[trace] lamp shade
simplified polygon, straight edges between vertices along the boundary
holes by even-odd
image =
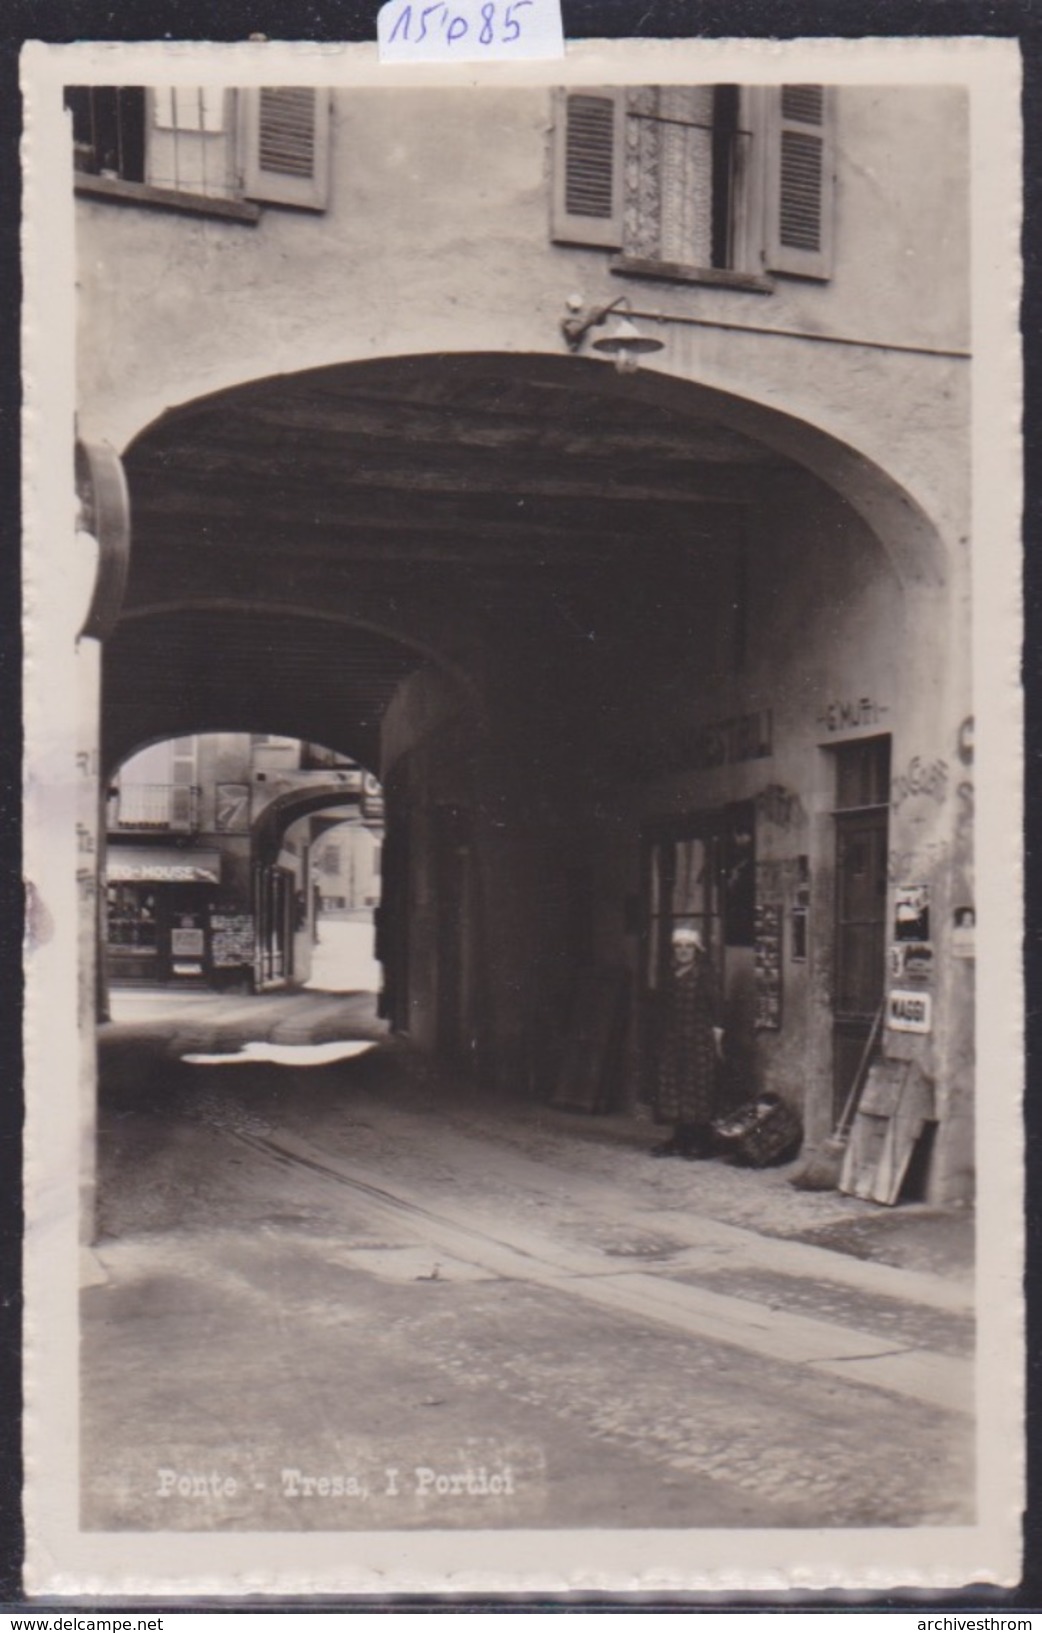
[[[593,342],[593,349],[611,355],[627,354],[632,355],[655,352],[663,348],[663,341],[642,334],[632,320],[626,317],[617,317],[607,334]]]

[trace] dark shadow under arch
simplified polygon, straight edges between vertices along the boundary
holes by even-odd
[[[322,743],[378,773],[380,766],[380,726],[384,710],[402,679],[431,663],[427,653],[335,615],[207,602],[136,609],[121,621],[104,650],[103,759],[110,769],[150,742],[210,731],[262,731]]]
[[[566,392],[639,408],[634,423],[639,423],[641,410],[659,410],[693,422],[708,422],[754,440],[765,451],[813,474],[842,496],[875,532],[903,584],[942,585],[948,577],[946,548],[934,523],[910,492],[862,450],[790,411],[648,367],[636,375],[620,376],[603,362],[588,358],[526,353],[447,353],[432,352],[337,363],[291,375],[261,377],[175,406],[142,430],[128,445],[125,456],[130,471],[154,449],[183,445],[218,416],[231,422],[296,391],[318,393],[326,408],[315,410],[316,426],[335,425],[341,401],[349,396],[368,403],[379,424],[393,425],[395,411],[421,405],[439,407],[461,399],[477,403],[493,418],[504,415],[520,389],[551,397]]]

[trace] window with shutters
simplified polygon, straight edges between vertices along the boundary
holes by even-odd
[[[554,177],[554,238],[560,242],[611,248],[621,248],[621,214],[623,155],[623,121],[620,108],[621,91],[559,93],[556,129],[558,148]]]
[[[770,124],[766,146],[767,264],[776,272],[823,279],[830,275],[832,259],[832,190],[833,186],[831,93],[828,88],[816,85],[781,86],[771,97]]]
[[[817,278],[829,277],[831,252],[832,122],[831,93],[823,86],[744,87],[717,86],[633,86],[557,93],[554,126],[555,149],[552,236],[557,243],[615,250],[614,271],[622,274],[687,279],[769,292],[771,272]]]
[[[329,96],[308,86],[249,90],[240,93],[241,111],[242,188],[245,198],[321,211],[327,204],[329,171]]]
[[[145,91],[139,87],[66,87],[64,104],[71,114],[74,150],[74,164],[78,174],[100,176],[132,182],[143,182],[145,178]]]
[[[341,870],[342,859],[340,845],[330,842],[325,847],[322,853],[320,866],[322,872],[328,875],[338,875]]]
[[[327,206],[329,177],[329,95],[312,87],[228,89],[221,87],[89,87],[66,87],[65,101],[72,117],[77,192],[124,202],[142,203],[253,222],[258,221],[262,203],[322,211]]]

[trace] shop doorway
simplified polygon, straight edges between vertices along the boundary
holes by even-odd
[[[753,804],[743,802],[650,828],[644,836],[643,859],[644,940],[640,994],[641,1079],[645,1096],[651,1099],[657,1075],[658,1045],[672,964],[672,934],[679,924],[700,930],[721,994],[727,996],[728,950],[751,947],[754,937],[755,871],[755,833]]]
[[[292,874],[278,866],[269,866],[258,870],[255,914],[257,929],[257,963],[258,985],[262,988],[285,985],[293,973],[293,942],[295,903]]]
[[[890,766],[890,738],[881,737],[842,746],[834,751],[836,778],[835,817],[835,862],[833,1026],[833,1120],[838,1122],[884,994]]]

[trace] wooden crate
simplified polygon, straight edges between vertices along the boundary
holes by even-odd
[[[897,1202],[914,1150],[926,1127],[935,1117],[933,1085],[914,1061],[880,1061],[871,1068],[847,1144],[838,1188],[841,1192],[890,1206]]]

